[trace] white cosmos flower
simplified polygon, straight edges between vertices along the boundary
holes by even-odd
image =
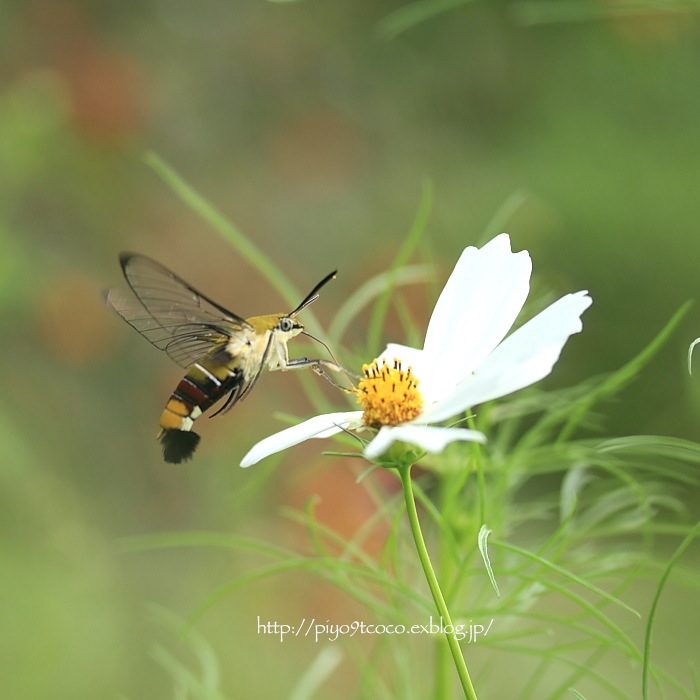
[[[311,438],[325,438],[344,430],[370,426],[379,430],[364,450],[364,456],[372,461],[381,455],[396,441],[415,445],[427,452],[439,453],[452,441],[486,441],[483,433],[462,428],[431,425],[464,413],[467,409],[533,384],[550,373],[568,338],[582,329],[580,317],[592,302],[586,291],[569,294],[559,299],[504,339],[522,308],[528,294],[532,263],[527,251],[512,253],[508,234],[503,233],[479,249],[470,246],[464,250],[438,300],[429,323],[423,350],[391,343],[374,363],[364,366],[365,377],[359,384],[358,399],[365,409],[319,415],[268,437],[256,444],[242,460],[241,467],[247,467],[272,454]]]

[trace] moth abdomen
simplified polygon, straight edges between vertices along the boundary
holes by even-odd
[[[164,457],[167,462],[177,463],[189,459],[196,448],[200,438],[192,429],[194,422],[198,417],[226,394],[235,390],[242,380],[240,373],[229,370],[225,365],[221,366],[203,362],[194,364],[180,381],[167,402],[160,419],[161,432],[159,438],[163,446]]]
[[[200,440],[200,436],[196,433],[190,430],[168,429],[163,429],[159,436],[160,441],[163,447],[163,454],[166,462],[178,464],[191,458]]]

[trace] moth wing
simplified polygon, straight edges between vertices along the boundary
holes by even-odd
[[[237,333],[254,330],[245,320],[207,297],[166,268],[150,258],[141,255],[121,253],[120,260],[124,276],[133,294],[118,288],[109,289],[105,295],[105,302],[130,325],[157,348],[164,351],[181,367],[187,368],[204,356],[225,346],[230,337]]]

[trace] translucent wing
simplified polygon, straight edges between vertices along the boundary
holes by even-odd
[[[211,351],[224,345],[232,335],[243,330],[252,330],[251,326],[242,318],[219,305],[197,290],[166,268],[148,257],[122,252],[120,260],[124,276],[134,295],[119,288],[109,289],[105,295],[105,302],[143,336],[156,347],[164,351],[179,365],[186,368]]]

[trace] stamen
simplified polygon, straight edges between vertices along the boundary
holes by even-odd
[[[412,373],[411,367],[404,369],[399,359],[394,359],[390,366],[384,359],[381,364],[376,360],[361,367],[365,378],[358,383],[357,395],[358,401],[364,410],[363,421],[365,425],[377,428],[383,425],[396,425],[407,422],[421,414],[423,406],[423,398],[418,388],[418,381]]]

